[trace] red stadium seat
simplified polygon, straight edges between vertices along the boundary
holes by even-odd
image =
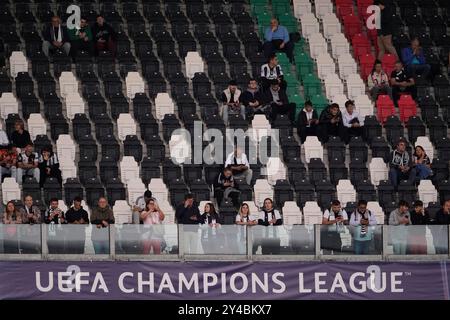
[[[379,95],[376,102],[377,110],[377,116],[379,121],[383,124],[385,123],[387,118],[392,115],[395,115],[395,107],[393,102],[389,95]]]
[[[370,54],[371,52],[371,45],[368,39],[364,34],[360,33],[355,35],[354,35],[352,39],[352,44],[354,52],[355,57],[359,57],[364,54]]]
[[[404,95],[401,95],[398,101],[399,110],[400,114],[400,118],[402,122],[407,122],[410,117],[412,116],[416,116],[417,114],[417,105],[412,96],[407,94],[402,94]]]
[[[367,13],[367,7],[373,4],[373,0],[357,0],[358,15],[364,23],[368,20],[367,19],[371,14],[372,13]]]
[[[394,69],[396,60],[397,60],[395,56],[391,54],[384,54],[382,61],[382,65],[383,69],[387,74],[389,78],[391,74],[391,73]]]
[[[349,15],[345,16],[344,15],[343,19],[345,34],[348,39],[352,39],[352,37],[356,34],[361,33],[362,29],[361,27],[361,23],[358,18],[358,17],[352,14]]]
[[[361,73],[361,75],[364,81],[366,81],[368,76],[372,69],[375,61],[375,57],[372,54],[368,53],[369,54],[364,54],[360,56],[359,57]]]

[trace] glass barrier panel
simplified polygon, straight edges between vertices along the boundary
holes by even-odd
[[[124,225],[114,224],[115,240],[115,254],[135,254],[139,255],[158,254],[178,254],[178,226],[175,224],[145,225],[141,224],[122,224]]]
[[[182,225],[182,231],[180,236],[184,246],[184,253],[188,255],[241,255],[246,255],[247,251],[247,233],[246,226],[238,225],[220,225],[212,226],[201,224],[203,225]]]
[[[43,232],[47,232],[47,245],[49,254],[94,254],[94,249],[92,239],[97,239],[104,242],[108,253],[109,251],[109,235],[105,235],[109,228],[102,228],[105,230],[99,230],[94,226],[87,224],[46,224]]]
[[[0,224],[0,253],[5,254],[41,254],[42,250],[41,241],[41,224]]]
[[[418,255],[422,254],[426,255],[443,254],[448,254],[448,225],[401,225],[395,226],[391,225],[387,227],[387,250],[388,250],[387,254],[401,255],[410,254]]]
[[[252,245],[252,253],[255,255],[315,255],[315,240],[314,225],[291,225],[269,226],[261,226],[257,225],[248,228],[251,233]]]
[[[320,240],[321,254],[326,255],[364,255],[368,254],[373,255],[381,255],[382,253],[383,242],[382,233],[382,225],[370,226],[356,226],[332,224],[333,225],[320,225]]]

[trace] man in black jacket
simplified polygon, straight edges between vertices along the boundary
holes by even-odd
[[[185,253],[198,254],[198,245],[199,241],[198,236],[198,224],[202,223],[202,219],[200,214],[199,209],[195,202],[194,198],[192,194],[186,194],[184,202],[179,205],[176,209],[175,217],[178,224],[182,224],[183,243],[185,247]]]
[[[436,226],[430,226],[431,234],[432,232],[434,246],[437,254],[448,254],[448,231],[447,226],[450,225],[450,199],[447,199],[443,204],[441,209],[436,212]]]
[[[253,117],[254,114],[264,114],[263,96],[260,91],[258,87],[257,81],[254,79],[250,79],[248,85],[247,90],[242,93],[240,97],[240,102],[245,106],[246,110],[247,117]]]
[[[68,56],[71,48],[67,27],[61,25],[61,21],[58,16],[54,16],[51,20],[51,24],[43,32],[43,36],[44,40],[42,49],[46,56],[49,56],[50,51],[54,51],[58,49],[64,51]]]
[[[116,37],[116,33],[112,27],[107,23],[102,15],[98,15],[96,19],[96,23],[92,26],[92,33],[96,51],[97,55],[101,51],[110,51],[114,57],[116,48],[115,43]]]
[[[294,123],[295,117],[295,111],[296,107],[295,103],[289,103],[289,101],[286,92],[282,90],[277,80],[273,80],[269,89],[265,94],[265,103],[271,105],[271,118],[273,122],[276,119],[278,114],[287,114],[292,123]]]
[[[302,145],[305,141],[307,136],[317,136],[318,134],[317,128],[319,123],[318,116],[317,112],[313,108],[312,102],[308,100],[304,105],[304,109],[299,113],[297,121],[297,131],[300,136]]]

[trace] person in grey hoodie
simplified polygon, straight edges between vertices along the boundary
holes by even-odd
[[[96,254],[109,254],[109,239],[108,228],[110,224],[114,224],[114,217],[112,209],[109,206],[106,197],[100,197],[98,201],[98,206],[92,210],[91,216],[90,220],[92,225],[95,225],[92,230],[92,236],[91,236],[94,248]]]
[[[389,218],[389,226],[398,226],[395,228],[389,227],[390,234],[393,245],[394,254],[406,255],[407,245],[407,226],[412,224],[409,211],[409,205],[405,200],[400,200],[397,209],[391,212]]]
[[[396,149],[392,151],[391,157],[389,163],[390,168],[389,171],[389,179],[391,183],[394,187],[396,189],[401,179],[402,180],[408,180],[411,184],[414,183],[416,175],[416,171],[414,167],[412,167],[412,161],[411,157],[406,150],[406,144],[404,140],[400,140],[397,145]]]

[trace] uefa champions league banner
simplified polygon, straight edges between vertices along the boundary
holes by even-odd
[[[448,265],[444,262],[412,263],[372,263],[262,262],[258,263],[200,262],[185,263],[181,262],[0,262],[0,299],[196,299],[228,300],[243,299],[272,299],[429,299],[436,300],[449,299]]]

